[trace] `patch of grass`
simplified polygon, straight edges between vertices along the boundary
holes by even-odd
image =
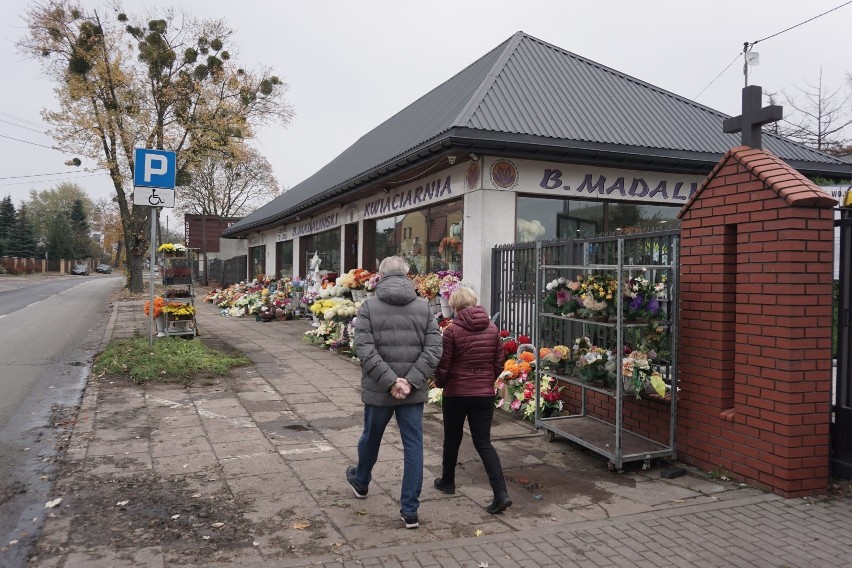
[[[231,368],[249,364],[249,360],[242,354],[226,353],[206,346],[199,339],[160,338],[155,341],[153,346],[148,346],[148,339],[144,337],[116,340],[110,343],[104,351],[98,355],[93,366],[93,373],[129,377],[139,385],[150,381],[167,382],[188,382],[197,377],[208,377],[212,375],[226,375]]]

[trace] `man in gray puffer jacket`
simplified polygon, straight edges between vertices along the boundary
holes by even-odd
[[[358,465],[346,469],[346,478],[357,498],[366,498],[373,468],[377,460],[384,431],[391,418],[395,414],[404,448],[404,466],[400,502],[400,517],[408,529],[419,527],[418,510],[423,478],[423,408],[428,396],[428,379],[434,371],[442,355],[441,333],[426,300],[417,297],[413,284],[406,276],[410,266],[401,258],[395,256],[383,259],[378,271],[382,277],[376,288],[376,295],[362,302],[356,322],[355,343],[362,370],[361,397],[364,404],[364,429],[358,443]]]

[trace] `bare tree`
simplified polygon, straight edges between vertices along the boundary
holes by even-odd
[[[242,216],[259,206],[273,199],[280,194],[279,184],[273,175],[271,166],[266,158],[253,148],[244,146],[227,159],[218,156],[206,158],[194,169],[192,179],[188,186],[179,192],[179,202],[176,209],[185,213],[203,214],[215,216],[231,217]]]
[[[793,96],[786,92],[783,93],[784,105],[794,112],[785,112],[785,120],[777,127],[776,132],[790,139],[824,152],[831,153],[841,152],[852,143],[852,104],[852,79],[847,77],[848,84],[831,92],[824,84],[821,68],[816,86],[806,82],[807,88],[798,88],[801,98]],[[768,98],[772,101],[775,95],[771,93]]]

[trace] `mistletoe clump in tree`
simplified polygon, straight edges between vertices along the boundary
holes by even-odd
[[[294,112],[284,99],[287,86],[268,69],[251,71],[234,64],[232,52],[225,48],[233,32],[221,21],[199,21],[169,10],[145,22],[120,12],[108,18],[71,0],[50,0],[33,5],[25,14],[29,34],[17,44],[23,53],[39,58],[56,86],[58,110],[43,112],[58,146],[95,160],[108,171],[116,193],[128,263],[128,285],[132,291],[142,291],[142,264],[149,247],[147,231],[154,208],[133,205],[131,199],[135,147],[174,150],[178,157],[177,185],[188,185],[194,173],[211,158],[232,159],[240,154],[257,126],[267,123],[288,124]]]

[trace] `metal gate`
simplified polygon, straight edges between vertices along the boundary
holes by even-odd
[[[833,393],[831,435],[831,466],[833,475],[852,479],[852,334],[852,271],[852,210],[845,209],[840,211],[840,219],[835,221],[835,226],[839,227],[839,290],[837,298],[836,337],[836,352],[837,362]]]

